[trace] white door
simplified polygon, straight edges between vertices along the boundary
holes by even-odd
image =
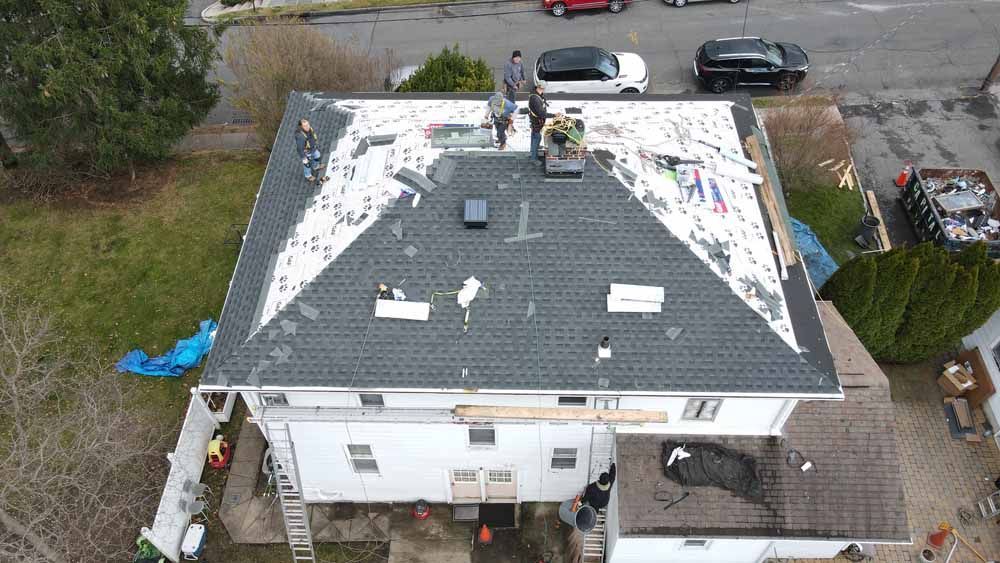
[[[480,503],[482,500],[482,491],[480,483],[480,471],[477,469],[455,469],[450,471],[450,478],[452,490],[453,504],[474,503]]]
[[[510,470],[486,470],[486,502],[503,503],[512,503],[517,501],[517,492],[516,475],[514,471]]]

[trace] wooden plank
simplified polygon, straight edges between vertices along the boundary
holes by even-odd
[[[971,413],[967,401],[963,398],[956,398],[953,404],[958,423],[960,428],[972,428],[974,425]]]
[[[454,410],[454,416],[468,418],[547,420],[590,421],[632,423],[667,423],[667,413],[663,411],[654,411],[619,409],[586,409],[578,408],[512,407],[466,405],[457,405]]]
[[[760,190],[772,227],[777,233],[780,241],[779,250],[783,255],[785,264],[791,266],[797,264],[797,258],[794,251],[796,247],[787,228],[775,199],[775,193],[766,168],[763,153],[755,136],[750,136],[745,139],[748,150],[753,160],[757,162],[759,171],[761,170],[763,179]]]
[[[871,214],[879,220],[879,226],[877,230],[878,236],[880,240],[882,250],[887,251],[891,249],[891,245],[883,217],[882,216],[874,191],[870,190],[865,190],[865,196],[871,210]]]
[[[849,164],[847,168],[841,177],[840,182],[838,185],[838,188],[843,188],[848,182],[850,178],[850,175],[853,169],[853,164]]]

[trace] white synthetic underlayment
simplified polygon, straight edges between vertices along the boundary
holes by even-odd
[[[607,150],[638,177],[633,187],[618,168],[610,170],[677,238],[681,240],[755,310],[762,314],[776,333],[798,352],[771,247],[752,184],[729,177],[733,170],[749,175],[756,172],[725,158],[703,142],[744,155],[728,102],[633,101],[550,102],[549,112],[556,113],[569,107],[580,108],[585,125],[589,151]],[[258,325],[264,325],[368,227],[375,222],[390,199],[398,197],[405,185],[391,177],[404,166],[423,173],[444,150],[431,147],[429,125],[441,123],[479,125],[486,110],[486,95],[482,102],[453,100],[340,100],[334,105],[355,115],[332,155],[324,155],[329,179],[309,207],[285,248],[280,252]],[[702,202],[696,192],[689,201],[687,191],[663,176],[649,160],[640,157],[640,150],[699,160],[706,201]],[[508,139],[508,150],[529,151],[530,131],[527,114],[515,116],[516,133]],[[768,307],[743,280],[755,279],[778,297],[780,318],[773,320]],[[713,242],[729,243],[731,272],[723,272],[705,248]],[[370,135],[397,134],[393,144],[371,147],[357,159],[351,158],[359,142]],[[715,180],[727,208],[723,214],[714,208],[708,180]],[[716,165],[729,170],[726,177],[714,174]],[[593,220],[601,220],[599,210],[594,210]],[[399,202],[409,206],[412,198]]]

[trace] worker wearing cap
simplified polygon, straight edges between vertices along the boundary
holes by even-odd
[[[504,77],[505,95],[508,100],[514,101],[517,92],[525,82],[523,69],[521,52],[518,50],[514,50],[511,59],[504,64]]]
[[[581,499],[581,503],[586,503],[596,510],[604,509],[609,504],[610,498],[610,490],[616,479],[616,464],[612,463],[608,472],[602,473],[597,481],[591,483],[587,486],[584,494]]]

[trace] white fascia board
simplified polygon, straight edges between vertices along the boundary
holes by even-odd
[[[845,398],[843,392],[819,394],[785,393],[734,393],[720,392],[716,393],[694,392],[641,392],[615,391],[595,389],[589,390],[485,389],[425,388],[373,388],[278,386],[255,387],[251,386],[235,386],[199,385],[198,389],[202,392],[281,392],[294,393],[299,392],[342,393],[346,392],[367,393],[397,393],[436,394],[440,393],[462,395],[474,394],[487,395],[549,395],[554,396],[581,395],[601,397],[624,397],[628,396],[645,397],[726,398],[797,399],[806,400],[826,400],[839,401]]]
[[[610,295],[618,300],[635,301],[655,302],[660,303],[664,302],[664,288],[661,286],[650,286],[623,284],[612,283],[610,286]]]
[[[384,299],[377,299],[374,316],[377,318],[384,318],[423,321],[429,320],[430,308],[430,302],[422,302],[400,301]]]
[[[661,312],[661,303],[649,301],[625,300],[616,299],[614,295],[609,294],[607,297],[607,310],[609,313],[622,312],[640,313],[644,312],[657,313]]]

